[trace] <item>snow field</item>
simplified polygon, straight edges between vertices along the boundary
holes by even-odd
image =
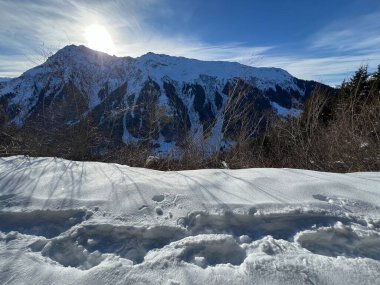
[[[92,162],[77,162],[53,158],[32,158],[20,157],[0,158],[0,284],[247,284],[380,284],[380,173],[339,174],[287,169],[208,170],[165,172]]]

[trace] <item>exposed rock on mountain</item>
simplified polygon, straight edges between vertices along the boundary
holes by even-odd
[[[259,129],[257,124],[264,113],[272,112],[281,115],[296,115],[302,111],[304,101],[316,87],[325,85],[312,81],[306,81],[295,78],[285,71],[277,68],[257,68],[230,62],[209,62],[149,53],[137,58],[112,56],[80,46],[70,45],[60,50],[43,64],[27,71],[17,78],[0,82],[0,104],[9,118],[9,122],[21,126],[30,122],[42,124],[46,127],[50,124],[72,125],[90,117],[93,124],[97,126],[116,143],[149,141],[160,151],[165,151],[189,137],[203,137],[207,143],[219,148],[231,142],[245,129],[250,136]]]

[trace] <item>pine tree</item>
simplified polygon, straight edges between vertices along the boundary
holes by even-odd
[[[348,82],[344,82],[342,85],[337,98],[337,102],[340,109],[350,109],[352,116],[360,112],[362,106],[368,103],[369,95],[371,89],[369,80],[368,67],[366,66],[361,66],[350,79]]]
[[[377,99],[375,98],[379,99],[380,97],[380,65],[378,65],[377,71],[373,74],[372,75],[369,80],[370,92],[370,96],[372,100]]]
[[[368,71],[368,67],[366,66],[361,66],[355,73],[354,75],[349,82],[348,85],[352,95],[353,96],[357,98],[362,98],[367,96],[369,91],[368,78],[369,78]]]
[[[8,117],[5,110],[4,106],[1,103],[0,105],[0,129],[6,125],[8,118]]]

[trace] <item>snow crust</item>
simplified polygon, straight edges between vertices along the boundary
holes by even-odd
[[[0,284],[379,284],[380,274],[380,172],[339,174],[290,169],[254,169],[236,170],[216,169],[172,172],[163,172],[120,165],[91,162],[78,162],[54,158],[33,158],[17,156],[0,159]]]

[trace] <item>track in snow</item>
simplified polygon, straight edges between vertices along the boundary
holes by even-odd
[[[8,243],[17,237],[16,232],[27,235],[41,236],[30,244],[29,248],[65,266],[75,267],[84,270],[89,269],[99,264],[109,255],[113,255],[130,260],[135,264],[146,262],[146,256],[151,256],[166,247],[164,251],[175,252],[175,261],[191,263],[204,268],[221,264],[241,265],[247,256],[246,250],[243,245],[271,236],[276,240],[294,241],[300,246],[314,253],[329,256],[364,257],[380,261],[380,236],[378,228],[367,229],[364,222],[351,220],[347,218],[330,216],[324,213],[302,213],[296,211],[282,214],[256,215],[253,208],[248,215],[244,215],[227,212],[223,215],[213,215],[203,212],[195,212],[177,220],[178,226],[174,227],[160,225],[147,227],[141,226],[116,225],[105,223],[91,223],[91,213],[83,210],[15,212],[0,212],[0,230],[6,234],[4,240]],[[265,250],[267,254],[274,254],[275,250],[271,246]]]

